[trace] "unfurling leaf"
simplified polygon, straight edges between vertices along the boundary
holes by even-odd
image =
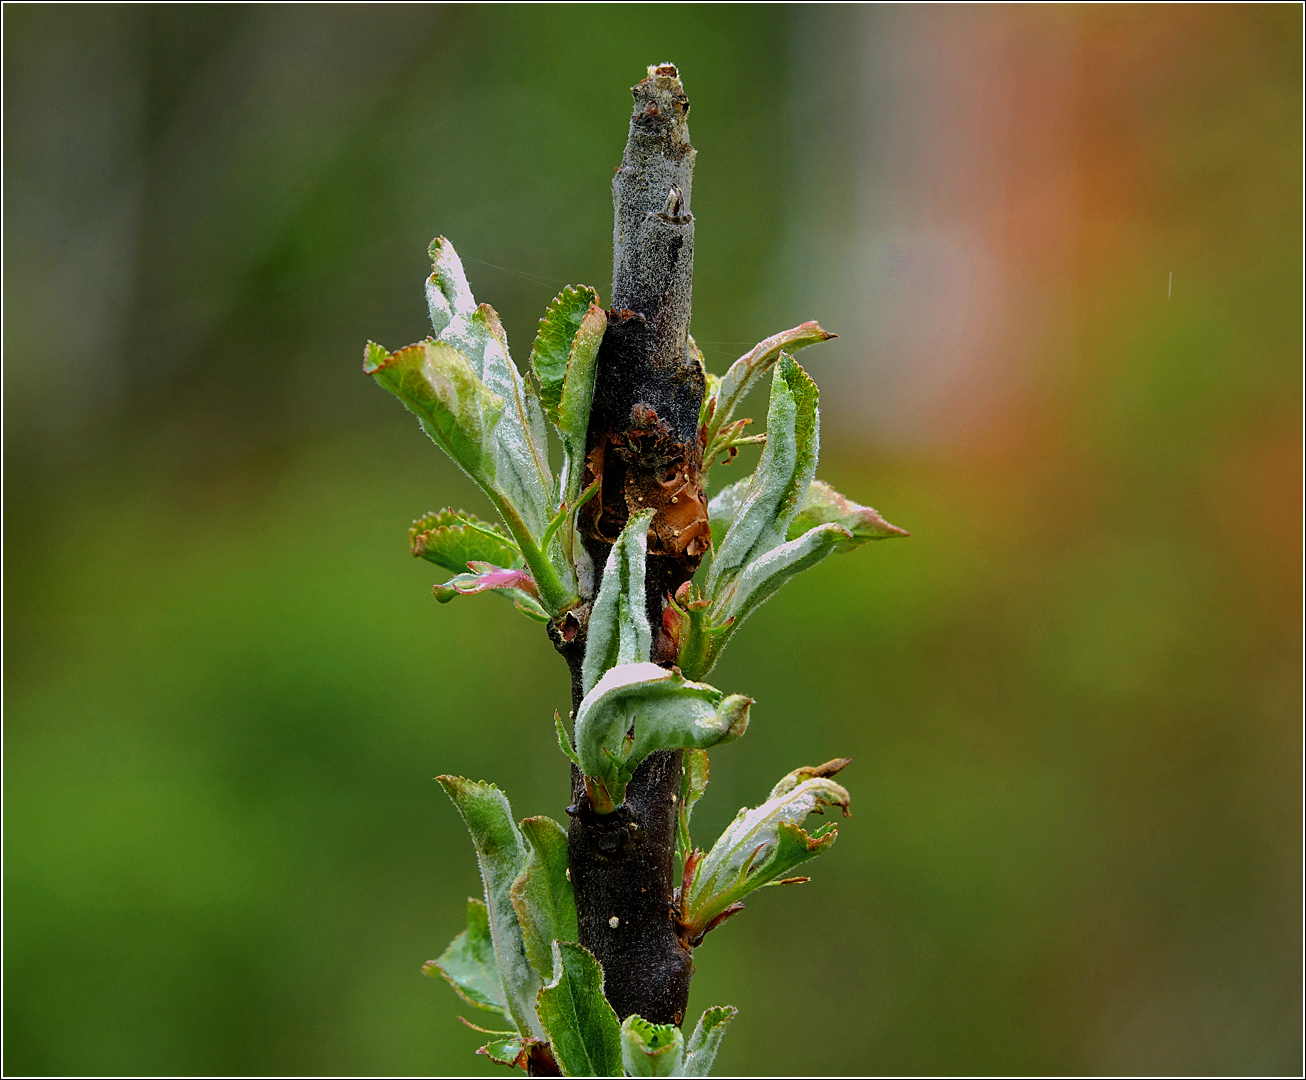
[[[490,932],[487,908],[483,901],[469,897],[467,913],[467,929],[459,933],[440,957],[423,965],[423,973],[430,975],[439,973],[465,1001],[477,1007],[498,1013],[511,1020],[506,1007]]]
[[[556,940],[573,942],[579,939],[576,907],[572,885],[567,876],[568,862],[566,833],[558,823],[546,816],[525,818],[519,827],[530,848],[525,868],[510,888],[510,897],[521,927],[527,957],[543,980],[552,977],[552,943]]]
[[[527,1041],[520,1036],[509,1035],[494,1039],[477,1049],[476,1053],[487,1057],[498,1064],[514,1067],[524,1067],[523,1057],[527,1046]]]
[[[600,813],[608,813],[624,801],[627,782],[641,761],[656,750],[690,748],[704,749],[739,738],[746,730],[751,699],[738,695],[727,696],[709,685],[688,681],[677,671],[646,662],[620,665],[608,670],[583,700],[577,713],[575,750],[580,761],[592,805]]]
[[[587,432],[595,384],[599,348],[607,326],[606,313],[596,304],[592,304],[584,316],[574,338],[563,384],[556,423],[563,450],[563,464],[559,482],[559,498],[561,507],[573,522],[576,511],[585,498],[581,490],[583,480]],[[567,545],[574,543],[570,522],[563,537]]]
[[[470,595],[482,592],[496,592],[510,599],[521,613],[537,621],[547,622],[550,616],[540,603],[536,581],[527,570],[498,567],[487,563],[474,562],[467,564],[472,569],[432,588],[438,602],[446,603],[459,595]]]
[[[724,1036],[726,1027],[739,1011],[732,1006],[713,1006],[704,1011],[688,1043],[683,1073],[687,1077],[708,1077]]]
[[[783,351],[793,352],[802,347],[832,339],[837,336],[823,330],[818,323],[812,321],[774,335],[761,342],[732,365],[715,390],[710,385],[705,396],[702,418],[706,435],[704,462],[705,472],[721,449],[721,432],[731,420],[738,405],[756,383],[778,359]]]
[[[670,1077],[683,1075],[684,1045],[683,1035],[679,1028],[672,1024],[659,1025],[651,1023],[632,1013],[621,1025],[622,1058],[625,1074],[632,1077]]]
[[[622,1076],[621,1022],[603,994],[604,979],[601,966],[588,950],[575,943],[554,942],[552,946],[553,978],[538,994],[538,1014],[550,1040],[556,1061],[566,1076]]]
[[[681,636],[679,664],[689,677],[698,678],[709,671],[731,635],[753,611],[798,572],[822,560],[851,535],[838,524],[823,525],[790,542],[784,540],[814,475],[819,449],[818,393],[815,384],[791,356],[782,353],[773,373],[766,445],[754,475],[744,484],[732,486],[714,500],[718,520],[728,516],[730,521],[717,548],[703,588],[707,602],[698,631]]]
[[[837,524],[827,524],[811,530],[798,538],[756,555],[729,584],[723,593],[713,597],[709,612],[709,621],[726,631],[713,643],[712,663],[734,630],[758,607],[776,593],[782,585],[802,571],[822,561],[849,537],[847,531]]]
[[[512,904],[511,886],[526,867],[527,855],[522,836],[513,820],[508,800],[496,786],[453,776],[441,776],[436,778],[454,803],[472,836],[484,885],[489,928],[508,1014],[523,1036],[539,1038],[544,1034],[535,1013],[535,999],[542,982],[527,959],[522,931]]]
[[[568,285],[553,299],[540,322],[529,362],[540,386],[540,399],[546,414],[557,424],[559,405],[576,335],[589,308],[597,303],[597,293],[589,287]]]
[[[568,286],[553,300],[540,324],[530,362],[538,380],[545,413],[557,428],[562,442],[563,460],[555,501],[563,526],[556,553],[575,565],[574,515],[581,501],[585,446],[594,387],[598,349],[607,326],[606,314],[597,302],[597,293],[588,287]]]
[[[429,513],[414,521],[409,531],[410,544],[414,555],[456,573],[466,571],[469,561],[480,561],[511,568],[521,567],[523,560],[520,550],[514,541],[495,526],[480,520],[464,511],[447,508],[440,511]]]
[[[819,450],[818,392],[815,383],[792,357],[783,353],[773,373],[771,401],[768,416],[768,442],[755,472],[715,556],[705,583],[708,594],[715,595],[734,581],[748,563],[782,543],[815,471]]]
[[[620,664],[648,661],[652,638],[645,605],[645,575],[648,528],[655,514],[655,510],[647,510],[631,516],[608,555],[599,591],[590,615],[582,673],[583,692],[588,694],[605,672]]]
[[[575,601],[575,578],[566,559],[547,559],[540,543],[550,520],[552,480],[541,408],[533,386],[522,379],[508,355],[506,336],[492,307],[474,302],[460,262],[448,241],[438,237],[430,246],[434,269],[426,285],[435,337],[391,353],[369,341],[363,367],[417,415],[424,429],[483,489],[504,520],[540,588],[544,607],[553,614]]]
[[[507,339],[496,312],[487,304],[475,305],[462,265],[451,243],[439,236],[429,246],[434,269],[427,283],[427,295],[437,342],[450,344],[463,353],[484,385],[505,402],[504,422],[495,442],[499,482],[505,494],[519,508],[533,536],[539,537],[549,518],[549,495],[552,484],[542,412],[534,388],[520,376],[508,353]]]
[[[680,792],[678,798],[677,853],[683,860],[692,849],[689,826],[694,806],[705,790],[709,779],[709,759],[705,750],[689,749],[684,752]]]
[[[851,538],[838,543],[837,551],[850,551],[871,540],[909,536],[909,532],[887,522],[874,508],[854,503],[822,481],[814,480],[809,485],[797,515],[790,524],[787,536],[791,540],[809,530],[825,524],[836,524],[847,531]]]
[[[805,781],[817,778],[829,778],[839,773],[851,763],[852,758],[836,758],[817,766],[801,767],[790,772],[775,785],[768,796],[769,800],[776,799],[791,792]],[[844,816],[848,816],[847,810],[848,804],[846,800],[838,803],[845,812]],[[836,805],[836,803],[825,802],[820,805]]]
[[[705,857],[694,868],[680,908],[684,937],[694,945],[731,910],[738,910],[744,897],[758,888],[781,882],[790,869],[814,857],[834,843],[838,830],[829,822],[809,835],[800,826],[804,819],[822,806],[840,806],[847,817],[850,796],[845,788],[828,778],[848,763],[848,759],[836,759],[824,766],[793,771],[775,786],[768,801],[756,809],[742,809]]]
[[[705,432],[714,414],[721,383],[721,377],[705,371],[705,392],[700,408],[699,425]],[[702,353],[693,342],[692,336],[690,342],[695,354],[701,365],[705,366]]]
[[[842,552],[852,550],[871,540],[907,536],[909,532],[887,522],[874,508],[854,503],[822,481],[813,480],[808,486],[798,512],[790,524],[786,536],[788,540],[794,540],[812,529],[824,524],[836,524],[851,533],[851,539],[841,541],[835,550]],[[714,545],[719,546],[726,532],[736,515],[753,479],[746,478],[721,489],[709,502],[709,521]]]

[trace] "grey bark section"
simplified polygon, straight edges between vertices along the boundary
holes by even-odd
[[[704,374],[688,348],[692,293],[694,222],[691,210],[694,149],[690,143],[687,119],[690,106],[674,66],[651,69],[649,77],[633,88],[635,102],[626,149],[614,179],[614,270],[611,300],[613,313],[634,312],[636,319],[618,319],[613,341],[603,345],[619,362],[600,365],[595,404],[602,426],[620,431],[630,424],[630,416],[620,414],[637,401],[654,408],[678,441],[688,442],[697,436],[697,403],[690,409],[693,393],[670,392],[696,386],[701,401]]]

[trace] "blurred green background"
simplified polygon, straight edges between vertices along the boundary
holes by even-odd
[[[425,335],[426,242],[447,234],[524,362],[543,306],[562,284],[610,282],[610,180],[625,138],[630,87],[651,61],[679,63],[693,104],[697,262],[694,331],[716,372],[762,336],[815,316],[841,338],[802,356],[825,390],[822,476],[914,534],[828,561],[774,599],[735,639],[712,681],[758,699],[748,738],[717,753],[695,832],[706,841],[790,768],[848,754],[855,813],[807,886],[764,894],[699,949],[691,1012],[726,1001],[742,1008],[718,1061],[721,1073],[1296,1073],[1301,1060],[1301,10],[1296,7],[321,7],[4,7],[4,1071],[31,1074],[494,1074],[451,991],[418,971],[456,932],[477,878],[471,847],[434,774],[495,779],[525,814],[563,815],[568,783],[550,719],[566,702],[566,672],[539,629],[493,598],[434,604],[435,569],[407,555],[406,524],[426,509],[485,503],[359,368],[365,338],[396,347]]]

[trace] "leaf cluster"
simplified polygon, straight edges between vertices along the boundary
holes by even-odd
[[[472,835],[482,876],[485,898],[468,900],[467,925],[440,957],[422,966],[426,974],[440,974],[468,1004],[495,1014],[512,1026],[505,1030],[474,1027],[492,1037],[478,1052],[504,1064],[525,1067],[532,1057],[553,1061],[566,1076],[707,1076],[727,1025],[737,1011],[727,1005],[706,1010],[688,1044],[675,1026],[651,1024],[634,1015],[622,1022],[604,996],[604,975],[598,960],[580,944],[575,899],[568,873],[566,834],[554,820],[541,816],[514,823],[508,800],[496,786],[451,776],[438,777]]]

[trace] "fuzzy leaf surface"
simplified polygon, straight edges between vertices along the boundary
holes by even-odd
[[[683,1033],[673,1024],[659,1025],[653,1024],[632,1013],[621,1025],[622,1058],[625,1074],[632,1077],[670,1077],[683,1075],[684,1047]]]
[[[538,992],[538,1013],[552,1045],[554,1055],[565,1076],[622,1076],[621,1023],[603,994],[604,978],[601,966],[589,951],[576,943],[554,942],[552,947],[553,979]]]
[[[439,776],[438,781],[454,803],[471,834],[483,880],[490,932],[505,1002],[510,1017],[522,1035],[539,1038],[543,1035],[534,1007],[541,980],[527,959],[522,932],[511,900],[511,887],[526,867],[527,855],[522,836],[513,820],[508,799],[494,785],[452,776]]]
[[[819,447],[818,393],[814,382],[789,354],[781,354],[773,373],[766,445],[753,476],[720,492],[709,505],[709,522],[715,517],[720,540],[705,582],[706,613],[697,617],[695,629],[681,637],[679,664],[691,678],[700,678],[711,669],[728,640],[748,616],[796,573],[822,560],[851,535],[838,524],[823,525],[790,542],[785,539],[815,473]]]
[[[544,816],[525,818],[519,827],[529,849],[526,867],[510,888],[510,897],[521,928],[527,957],[543,980],[552,977],[552,943],[556,940],[578,942],[579,934],[573,887],[567,876],[568,862],[566,833],[556,821]]]
[[[591,610],[582,673],[583,691],[588,694],[605,672],[618,665],[648,661],[652,638],[646,611],[645,584],[648,528],[655,514],[655,510],[647,510],[631,516],[608,555],[598,595]]]
[[[504,421],[495,444],[499,482],[506,496],[513,502],[534,536],[539,538],[549,518],[549,496],[552,485],[542,411],[534,389],[520,375],[509,357],[506,336],[496,313],[488,304],[475,305],[461,261],[449,240],[438,236],[430,245],[433,270],[427,282],[427,297],[437,341],[459,348],[485,386],[505,403]]]
[[[715,1006],[704,1010],[687,1045],[683,1076],[704,1077],[708,1076],[724,1036],[726,1027],[739,1011],[732,1006]]]
[[[577,714],[575,749],[585,776],[596,783],[589,790],[596,809],[607,812],[624,802],[626,784],[638,765],[654,750],[689,748],[704,749],[739,738],[747,728],[751,699],[738,695],[727,696],[711,686],[686,680],[678,671],[645,662],[619,665],[606,672],[583,700]]]
[[[467,928],[459,933],[440,957],[423,965],[423,972],[429,975],[437,972],[447,980],[460,997],[476,1007],[492,1011],[511,1019],[507,1011],[490,932],[487,907],[482,900],[468,898]]]
[[[853,502],[822,481],[813,480],[808,487],[797,515],[790,524],[787,536],[791,540],[812,529],[825,524],[837,524],[850,534],[850,538],[840,543],[838,551],[851,551],[871,540],[908,536],[907,531],[889,523],[874,508]]]
[[[850,534],[839,525],[832,523],[815,528],[794,540],[782,544],[760,555],[747,565],[734,581],[728,593],[718,601],[714,598],[710,618],[714,623],[721,624],[733,619],[727,633],[714,652],[719,653],[729,635],[758,607],[776,593],[782,585],[800,572],[820,562],[846,542]]]
[[[819,449],[818,391],[814,382],[793,358],[784,353],[774,368],[766,447],[713,560],[704,588],[716,606],[718,597],[727,598],[732,585],[747,565],[782,543],[815,471]]]
[[[809,345],[832,339],[836,336],[823,330],[815,320],[768,337],[734,362],[722,378],[714,394],[710,391],[705,397],[705,412],[710,411],[712,416],[704,418],[707,439],[705,445],[708,451],[704,457],[705,467],[712,461],[721,430],[731,421],[738,406],[746,395],[775,363],[783,352],[792,352]]]
[[[825,775],[815,775],[789,786],[792,773],[773,790],[773,796],[758,808],[741,810],[696,869],[683,907],[682,920],[695,932],[703,934],[717,917],[756,889],[776,882],[794,867],[814,857],[834,843],[838,833],[832,822],[824,825],[809,836],[800,826],[807,816],[823,806],[838,805],[847,813],[850,797],[846,789]]]
[[[399,399],[415,414],[430,438],[487,491],[498,492],[498,456],[495,435],[506,405],[501,397],[491,391],[477,375],[467,357],[455,347],[428,339],[392,353],[369,341],[363,370]]]
[[[743,478],[718,491],[709,501],[708,507],[709,521],[714,547],[719,548],[726,532],[734,520],[752,481],[752,476]]]
[[[572,565],[556,542],[547,557],[540,544],[551,519],[552,486],[543,416],[534,387],[521,378],[508,354],[506,336],[496,314],[488,305],[476,305],[456,253],[446,239],[438,238],[430,245],[434,269],[427,283],[428,306],[437,335],[392,354],[370,341],[365,350],[364,369],[415,413],[431,438],[481,486],[504,520],[540,587],[543,608],[554,614],[574,602],[576,589]]]

